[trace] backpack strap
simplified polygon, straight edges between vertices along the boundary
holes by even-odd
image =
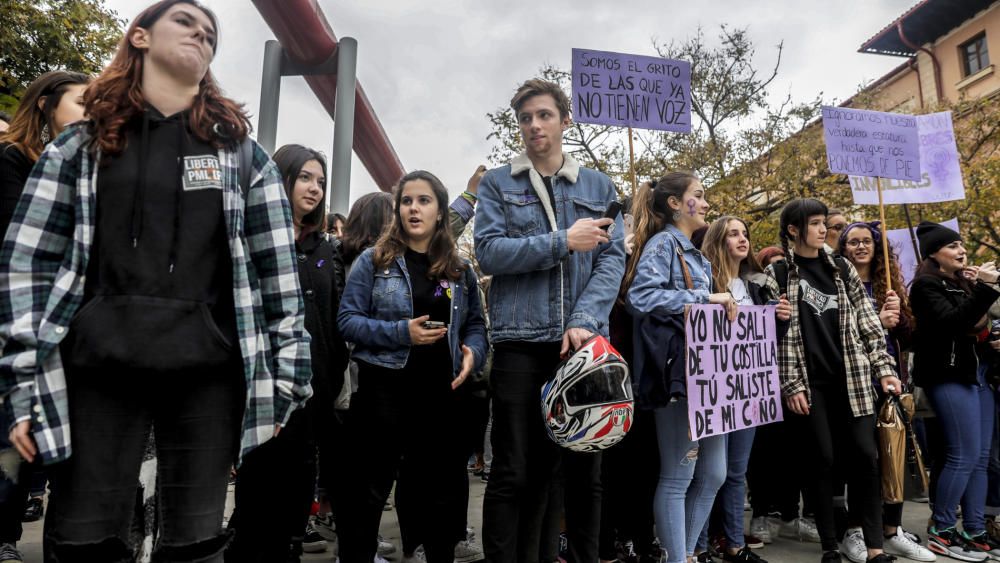
[[[684,256],[684,251],[681,243],[673,233],[669,233],[675,242],[675,250],[680,263],[686,287],[689,291],[694,289],[692,278]]]
[[[253,142],[248,135],[239,143],[238,160],[239,174],[238,179],[239,185],[245,200],[249,190],[252,177],[253,149]]]
[[[782,295],[787,295],[787,291],[789,271],[788,262],[783,259],[776,262],[772,265],[775,277],[779,287],[779,295],[774,297],[779,297]]]

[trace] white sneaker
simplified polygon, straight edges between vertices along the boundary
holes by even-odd
[[[463,540],[456,544],[454,552],[454,559],[455,563],[469,563],[484,560],[484,553],[482,549],[475,544],[467,540]]]
[[[377,555],[384,557],[392,554],[396,552],[396,548],[394,544],[386,540],[379,534],[377,537],[378,546],[377,544]]]
[[[780,530],[783,523],[780,516],[780,513],[771,513],[766,516],[766,521],[770,535],[773,539],[779,537]]]
[[[936,560],[936,555],[927,548],[916,543],[909,538],[903,531],[901,527],[897,527],[897,531],[895,535],[884,540],[884,551],[889,554],[902,556],[916,561],[929,562]]]
[[[758,538],[766,544],[771,544],[773,540],[767,520],[767,517],[756,517],[751,519],[749,534]]]
[[[793,538],[803,542],[821,543],[819,535],[815,524],[811,521],[802,517],[798,517],[788,522],[782,522],[779,537]]]
[[[839,551],[851,561],[855,563],[866,563],[867,559],[867,548],[864,540],[863,533],[860,527],[854,527],[847,530],[841,543]]]
[[[412,555],[408,556],[407,557],[404,553],[400,563],[426,563],[427,560],[425,555],[423,545],[417,547]]]
[[[388,560],[376,554],[373,559],[373,563],[391,563]],[[337,560],[339,563],[339,558]]]

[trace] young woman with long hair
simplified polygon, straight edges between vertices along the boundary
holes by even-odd
[[[338,242],[324,233],[326,194],[326,160],[318,151],[299,145],[285,145],[274,153],[273,160],[277,164],[292,211],[299,280],[304,296],[306,329],[311,336],[310,347],[313,395],[302,409],[295,412],[279,435],[247,455],[237,475],[235,509],[228,527],[235,530],[235,537],[226,554],[227,560],[241,563],[291,561],[302,552],[302,542],[317,483],[317,459],[327,470],[319,475],[318,485],[329,499],[336,499],[341,487],[334,478],[342,464],[344,432],[335,410],[335,401],[342,387],[348,352],[335,322],[340,300],[338,289],[344,285],[344,268]]]
[[[987,535],[984,519],[987,489],[987,472],[994,428],[995,400],[992,390],[984,379],[985,362],[981,361],[976,348],[979,334],[987,330],[987,311],[1000,298],[997,269],[991,261],[977,267],[971,265],[960,234],[936,223],[922,222],[916,229],[923,261],[911,286],[910,297],[916,324],[914,336],[914,379],[927,393],[943,431],[945,452],[943,465],[937,479],[928,544],[935,553],[966,561],[978,561],[1000,557],[1000,547]],[[956,508],[962,507],[963,531],[958,533]]]
[[[0,238],[6,232],[33,166],[47,143],[62,132],[66,126],[84,118],[83,92],[90,79],[84,74],[62,71],[53,71],[41,75],[28,86],[9,129],[0,133]],[[44,495],[46,477],[35,469],[40,465],[23,463],[13,479],[4,479],[9,483],[8,493],[0,498],[0,561],[21,559],[16,547],[22,532],[22,515],[26,518],[29,511],[40,519],[43,512],[42,500],[34,491],[39,481]],[[0,440],[0,447],[13,447],[4,435]]]
[[[886,342],[888,352],[894,359],[897,374],[905,387],[909,386],[905,351],[910,347],[913,319],[907,292],[894,251],[890,248],[889,264],[885,263],[880,225],[877,221],[872,223],[858,222],[849,224],[841,231],[838,247],[842,256],[854,266],[877,313],[883,329],[887,331]],[[935,556],[901,528],[903,503],[883,503],[883,523],[886,552],[919,561],[933,561]],[[847,531],[844,542],[848,552],[848,558],[855,562],[864,559],[865,547],[857,515],[852,513],[849,517],[851,526]],[[876,385],[877,398],[876,406],[880,408],[886,397]],[[887,286],[885,269],[888,269],[891,285]]]
[[[712,266],[713,286],[715,291],[729,291],[739,305],[761,305],[767,302],[763,289],[765,277],[755,255],[746,223],[735,216],[723,216],[712,223],[707,230],[701,250]],[[757,428],[752,427],[726,434],[727,460],[727,473],[716,499],[716,510],[720,513],[721,529],[724,538],[723,561],[767,563],[750,550],[744,535],[744,502],[746,494],[746,472]],[[790,304],[786,301],[778,304],[776,315],[780,320],[787,321],[790,314]],[[703,533],[699,548],[707,548],[707,533]]]
[[[390,225],[373,248],[364,251],[356,260],[348,279],[338,318],[342,335],[354,345],[353,357],[358,365],[358,391],[352,399],[350,417],[352,485],[339,523],[340,559],[343,563],[369,563],[374,557],[380,516],[397,471],[405,476],[410,491],[411,509],[421,513],[414,519],[429,562],[453,562],[456,542],[454,517],[465,481],[466,458],[453,418],[458,407],[455,389],[486,360],[487,340],[475,273],[459,256],[448,223],[447,191],[435,176],[422,170],[405,175],[394,190],[395,211]]]
[[[38,159],[46,144],[59,135],[70,124],[84,118],[83,92],[91,78],[83,74],[65,71],[51,71],[38,77],[26,89],[8,129],[0,134],[0,237],[6,232],[32,167]]]
[[[794,423],[800,426],[805,444],[810,448],[804,470],[814,482],[817,526],[824,552],[822,562],[840,561],[834,519],[833,496],[835,461],[847,478],[855,511],[861,519],[869,563],[885,563],[892,559],[884,553],[877,444],[875,440],[874,403],[871,391],[873,377],[885,393],[900,393],[901,386],[886,346],[881,324],[855,268],[841,258],[834,258],[825,251],[827,207],[815,199],[794,199],[783,207],[780,218],[780,239],[788,261],[767,267],[766,289],[771,298],[784,297],[792,304],[787,334],[779,339],[779,370],[782,390]]]
[[[628,260],[623,285],[626,305],[633,317],[637,337],[644,332],[644,322],[661,314],[675,318],[683,313],[685,304],[722,304],[731,318],[735,317],[737,302],[728,291],[712,291],[712,269],[705,257],[691,244],[690,235],[705,224],[705,215],[709,208],[703,185],[693,174],[673,171],[651,184],[644,184],[633,199],[633,213],[635,217],[635,250]],[[671,397],[653,406],[660,461],[660,478],[654,497],[654,512],[657,535],[670,563],[682,563],[693,558],[696,545],[718,490],[726,476],[726,457],[725,438],[721,435],[692,441],[689,436],[686,395],[682,386],[671,385]],[[666,376],[655,372],[656,366],[646,366],[638,377],[657,378]],[[636,356],[645,355],[649,346],[645,341],[636,341]]]
[[[217,46],[218,24],[212,12],[192,0],[164,0],[144,9],[128,28],[110,65],[85,91],[86,121],[67,130],[44,150],[27,184],[0,254],[0,299],[10,304],[0,312],[0,339],[6,343],[0,388],[16,417],[10,438],[24,458],[51,462],[51,492],[43,537],[47,561],[122,561],[132,556],[127,542],[143,452],[151,426],[155,426],[160,531],[153,560],[219,562],[228,539],[222,528],[227,483],[233,463],[278,432],[311,393],[309,352],[296,266],[290,208],[276,167],[261,148],[246,138],[250,123],[240,106],[220,93],[209,70]]]

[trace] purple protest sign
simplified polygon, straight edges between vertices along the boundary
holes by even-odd
[[[687,394],[689,427],[692,440],[731,432],[782,420],[781,395],[778,375],[775,306],[740,306],[735,320],[730,322],[723,307],[719,305],[692,305],[687,308],[685,321]]]
[[[919,136],[916,118],[909,115],[827,106],[822,106],[822,122],[830,172],[859,176],[876,177],[920,181],[921,177]]]
[[[908,286],[915,276],[918,265],[920,261],[916,255],[913,245],[910,231],[907,228],[888,230],[887,235],[890,242],[890,248],[898,260],[901,273],[903,277],[904,285]],[[957,218],[954,218],[946,221],[940,222],[940,224],[959,233],[960,231],[959,224]],[[916,229],[914,228],[912,234],[915,238]]]
[[[956,140],[953,128],[951,111],[915,116],[918,128],[920,147],[921,182],[906,180],[887,180],[882,182],[884,204],[925,203],[933,203],[965,199],[965,193]],[[849,178],[855,204],[878,204],[876,178],[851,176]]]
[[[572,95],[573,117],[578,122],[688,133],[691,129],[690,85],[691,77],[690,63],[664,58],[580,49],[572,49]]]

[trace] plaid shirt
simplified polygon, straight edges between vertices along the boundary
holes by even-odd
[[[847,263],[848,280],[846,286],[834,259],[823,250],[820,254],[836,273],[834,279],[837,288],[840,336],[847,376],[848,397],[854,417],[874,414],[873,380],[896,374],[891,356],[887,353],[884,331],[878,316],[853,265]],[[798,304],[800,291],[799,276],[789,249],[787,292],[787,298],[792,305],[789,330],[779,343],[778,355],[780,380],[783,394],[789,396],[802,392],[806,392],[807,399],[811,401],[801,325],[798,320],[799,314]],[[765,289],[776,298],[780,295],[780,286],[775,278],[773,266],[766,268]]]
[[[91,137],[84,127],[75,127],[47,147],[32,171],[0,251],[0,380],[0,395],[7,397],[15,421],[32,420],[32,433],[45,464],[63,460],[72,454],[65,374],[59,347],[83,298],[86,268],[95,232],[97,171],[95,159],[87,148]],[[233,289],[237,326],[247,390],[240,455],[244,455],[273,436],[276,424],[284,424],[312,393],[308,334],[304,328],[304,306],[297,275],[290,207],[276,166],[255,143],[250,187],[245,198],[238,184],[239,168],[237,152],[227,149],[218,151],[223,177],[223,208],[233,266]]]

